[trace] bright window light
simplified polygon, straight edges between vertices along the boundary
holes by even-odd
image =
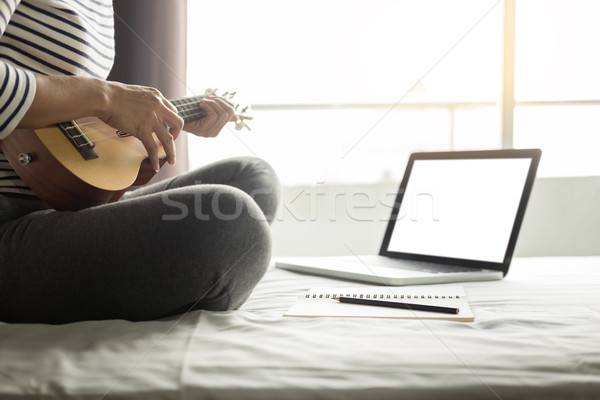
[[[494,0],[375,0],[371,1],[341,0],[290,2],[270,0],[205,2],[190,0],[188,4],[188,86],[190,94],[199,94],[209,87],[237,91],[241,104],[252,104],[254,117],[250,132],[227,129],[216,139],[190,138],[190,167],[196,167],[215,160],[233,156],[253,154],[273,164],[285,185],[382,182],[400,179],[409,153],[421,150],[478,149],[502,147],[499,105],[502,88],[502,70],[503,1]],[[592,50],[600,29],[592,19],[600,10],[595,1],[517,0],[516,97],[514,146],[540,147],[545,151],[539,175],[599,174],[598,168],[585,168],[574,150],[566,152],[576,166],[566,171],[559,160],[565,149],[559,144],[569,138],[556,131],[557,125],[535,123],[546,114],[517,103],[527,100],[600,99],[600,87],[592,72],[600,70],[599,56]],[[595,137],[593,125],[577,133],[578,140],[591,145]],[[568,118],[573,115],[566,111],[552,116]],[[542,126],[554,132],[549,136],[543,136]],[[583,111],[578,116],[592,119],[589,112]],[[574,60],[590,66],[572,65]]]
[[[600,13],[600,2],[596,0],[518,0],[516,11],[516,53],[515,96],[518,101],[539,100],[600,100],[600,80],[598,76],[600,69],[600,53],[597,49],[597,41],[600,36],[600,25],[597,18]]]
[[[514,131],[515,147],[540,147],[544,151],[537,176],[573,176],[600,175],[600,165],[597,161],[597,152],[600,147],[600,80],[598,76],[600,69],[600,53],[595,51],[597,39],[600,35],[600,28],[596,16],[600,15],[600,2],[593,0],[517,0],[516,9],[515,97],[518,103],[515,109]]]

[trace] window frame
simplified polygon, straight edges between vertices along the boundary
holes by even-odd
[[[542,107],[552,112],[552,107],[571,107],[600,106],[600,99],[530,100],[515,100],[515,68],[517,9],[517,0],[502,0],[501,4],[497,2],[494,7],[501,6],[502,32],[500,37],[501,47],[495,50],[501,63],[499,81],[493,85],[499,85],[497,97],[471,101],[420,101],[416,102],[394,101],[372,102],[329,103],[325,101],[314,103],[287,102],[257,103],[252,104],[253,110],[257,112],[290,111],[367,110],[379,112],[384,116],[393,111],[437,109],[446,112],[449,117],[447,130],[449,136],[444,148],[451,150],[461,150],[470,145],[462,139],[463,131],[461,127],[461,112],[484,108],[493,109],[495,114],[493,124],[493,142],[488,141],[482,145],[488,148],[501,148],[510,149],[520,142],[521,136],[517,128],[517,135],[515,139],[515,114],[529,107]],[[572,175],[560,175],[560,171],[553,171],[546,176],[583,176],[587,172],[581,171]],[[362,138],[345,153],[343,159],[360,142]],[[589,171],[588,175],[598,175],[594,172]],[[537,145],[533,141],[532,148]],[[243,139],[237,139],[243,143]]]
[[[533,106],[573,106],[600,105],[600,100],[552,100],[518,101],[514,97],[515,86],[515,45],[516,11],[516,0],[503,0],[503,16],[504,28],[503,32],[502,79],[502,94],[499,102],[488,101],[458,102],[431,102],[367,103],[323,104],[257,104],[252,106],[255,111],[300,110],[347,109],[383,109],[440,108],[448,111],[451,117],[450,124],[450,148],[454,151],[455,123],[455,113],[457,109],[474,108],[496,106],[500,106],[500,132],[502,148],[514,148],[514,113],[516,107]]]

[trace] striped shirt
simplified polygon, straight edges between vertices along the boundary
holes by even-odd
[[[0,139],[5,138],[15,129],[32,103],[36,88],[34,74],[87,76],[105,79],[112,68],[114,57],[114,23],[112,0],[0,0]],[[31,191],[21,180],[6,160],[4,154],[0,153],[0,194],[33,195]]]

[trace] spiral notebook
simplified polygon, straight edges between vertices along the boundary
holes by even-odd
[[[416,286],[394,287],[370,286],[368,287],[315,287],[300,297],[284,315],[286,317],[335,317],[358,318],[424,319],[451,320],[465,322],[474,322],[474,316],[471,310],[463,287],[459,286]],[[410,303],[415,304],[422,304],[458,308],[459,314],[447,314],[425,311],[418,311],[367,305],[341,303],[333,299],[338,296],[377,299]]]

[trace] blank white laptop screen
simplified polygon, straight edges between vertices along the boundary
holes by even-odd
[[[504,159],[461,159],[439,160],[415,160],[388,247],[387,251],[502,263],[504,259],[531,162],[531,158],[508,158]]]

